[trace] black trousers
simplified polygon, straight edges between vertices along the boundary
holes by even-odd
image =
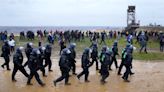
[[[102,65],[100,71],[102,77],[101,81],[103,81],[103,83],[108,76],[109,76],[109,72],[107,67]]]
[[[24,65],[25,68],[28,64],[28,63],[30,56],[27,56],[27,60]]]
[[[65,83],[68,83],[69,79],[69,70],[63,69],[65,68],[60,68],[61,72],[62,75],[54,81],[57,82],[59,82],[63,80],[64,79],[65,79]]]
[[[14,63],[14,68],[12,74],[12,80],[16,79],[15,78],[15,76],[18,70],[24,74],[24,76],[29,77],[29,73],[28,75],[23,66],[21,67],[15,64]]]
[[[71,64],[72,73],[76,73],[76,66],[74,61],[72,61]]]
[[[44,67],[46,67],[48,64],[48,68],[50,72],[52,66],[52,62],[50,58],[51,57],[49,57],[45,59],[45,63]]]
[[[10,69],[9,66],[10,59],[9,56],[5,56],[4,59],[5,61],[3,65],[2,66],[6,65],[8,71]]]
[[[37,69],[30,69],[30,77],[29,75],[27,83],[31,83],[31,79],[32,79],[34,75],[35,77],[35,78],[40,85],[43,84],[43,83],[40,78],[38,72],[37,74]]]
[[[41,71],[43,76],[45,76],[45,67],[42,65],[40,65],[38,69],[39,70]]]
[[[111,68],[111,64],[112,66],[114,60],[115,66],[117,69],[118,67],[116,56],[115,56],[113,57],[112,58],[112,62],[110,62],[109,67],[110,70]]]
[[[125,74],[124,72],[123,78],[127,80],[131,70],[130,69],[130,65],[125,65],[126,69]]]
[[[79,78],[83,75],[85,75],[85,81],[89,80],[88,79],[89,74],[89,70],[88,67],[84,67],[86,68],[83,68],[83,70],[77,77]]]
[[[99,68],[98,60],[95,58],[96,59],[93,58],[91,63],[91,67],[94,63],[95,61],[96,63],[96,70],[100,69]]]
[[[121,71],[124,65],[123,61],[124,63],[124,60],[122,60],[120,66],[119,67],[118,74],[121,74]]]

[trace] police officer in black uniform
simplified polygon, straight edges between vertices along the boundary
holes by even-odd
[[[50,44],[48,44],[47,46],[46,44],[45,55],[45,66],[44,66],[45,68],[48,64],[48,69],[51,73],[52,72],[51,67],[52,66],[51,55],[52,48]]]
[[[99,55],[99,60],[101,65],[103,61],[104,60],[107,48],[107,46],[103,46]],[[101,73],[101,71],[98,72]]]
[[[124,64],[126,68],[126,70],[123,76],[121,77],[123,78],[125,82],[130,82],[128,79],[128,77],[131,71],[132,60],[133,58],[132,53],[132,51],[133,53],[132,48],[128,48],[130,49],[127,49],[126,53],[124,55],[125,59]]]
[[[72,72],[74,75],[78,75],[76,73],[76,64],[75,66],[76,60],[75,61],[76,55],[76,51],[75,50],[76,44],[75,43],[71,43],[68,49],[71,51],[70,56],[70,61],[69,59],[70,63],[70,66],[72,70]]]
[[[37,69],[41,70],[44,77],[47,77],[47,75],[45,75],[45,68],[43,64],[44,63],[45,55],[45,49],[47,48],[43,47],[39,47],[40,54],[39,59],[39,63],[38,61],[39,68]]]
[[[27,45],[25,49],[25,53],[27,58],[27,60],[24,65],[24,67],[28,65],[28,62],[30,57],[30,53],[31,53],[33,49],[32,45],[34,44],[30,42],[31,43],[27,43]]]
[[[112,50],[111,52],[109,48],[106,52],[105,57],[102,62],[101,65],[100,73],[102,77],[101,79],[101,83],[104,84],[106,83],[105,79],[109,76],[109,70],[108,72],[110,62],[112,62]]]
[[[90,52],[90,48],[85,48],[84,53],[83,51],[82,60],[81,58],[82,63],[81,68],[82,66],[83,70],[79,75],[78,73],[77,77],[79,80],[81,76],[84,75],[85,75],[85,82],[91,82],[88,80],[89,72],[89,68],[91,65],[91,63],[89,57]]]
[[[107,48],[107,46],[103,46],[100,53],[99,57],[100,61],[101,64],[102,62],[105,57],[106,52]]]
[[[97,61],[98,57],[98,47],[96,43],[93,43],[92,48],[91,46],[92,50],[91,54],[92,62],[91,64],[92,66],[95,61],[96,63],[96,70],[100,70],[99,69],[98,65],[99,67],[98,63],[98,59]]]
[[[5,63],[0,66],[2,67],[3,69],[6,64],[7,70],[10,70],[9,65],[10,59],[9,55],[10,57],[10,47],[8,43],[8,41],[4,41],[4,45],[2,47],[2,52],[1,57],[3,57],[5,61]]]
[[[109,70],[113,70],[111,69],[111,65],[113,64],[113,60],[114,61],[116,69],[118,68],[118,66],[116,56],[119,55],[118,52],[118,47],[117,46],[118,42],[116,40],[113,45],[112,50],[113,54],[112,61],[109,66]]]
[[[28,79],[29,75],[29,73],[28,75],[24,68],[22,64],[23,62],[23,54],[22,53],[23,47],[18,47],[20,48],[17,48],[16,52],[13,57],[14,68],[12,74],[12,81],[16,81],[15,76],[15,75],[19,69]]]
[[[41,86],[45,86],[45,85],[41,80],[39,77],[39,74],[37,73],[38,67],[39,58],[40,52],[38,49],[33,49],[30,55],[29,61],[28,62],[28,66],[30,70],[30,76],[28,78],[27,85],[32,85],[31,83],[31,79],[32,79],[34,75],[37,81]]]
[[[69,82],[68,84],[69,78],[70,64],[69,66],[70,63],[68,62],[70,62],[68,57],[71,55],[68,55],[72,52],[68,49],[66,48],[62,50],[62,52],[59,62],[59,64],[61,72],[62,75],[58,78],[55,80],[54,81],[54,86],[56,86],[57,82],[59,82],[63,80],[64,78],[65,80],[65,85],[71,85]]]
[[[122,69],[124,65],[124,61],[125,61],[124,55],[129,47],[130,47],[130,43],[129,43],[125,46],[127,47],[122,50],[122,54],[121,61],[122,59],[120,66],[119,65],[118,75],[122,75],[121,72]]]
[[[125,56],[127,55],[124,55],[128,53],[127,52],[128,49],[132,51],[130,52],[133,53],[133,45],[129,44],[128,43],[125,49],[123,49],[122,54],[122,59],[121,57],[122,60],[118,71],[118,75],[122,75],[121,72],[121,71],[123,67],[124,66],[126,65],[124,65],[126,57]],[[130,75],[131,75],[135,74],[131,71],[132,67],[132,63],[130,67],[131,68],[130,71]]]

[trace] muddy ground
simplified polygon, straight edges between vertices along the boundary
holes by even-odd
[[[126,83],[122,80],[121,76],[117,76],[117,71],[113,64],[112,67],[113,71],[110,71],[110,75],[107,79],[107,84],[103,85],[100,84],[100,77],[99,73],[95,69],[95,64],[88,70],[90,70],[90,74],[89,78],[90,82],[88,83],[83,82],[83,76],[80,81],[73,74],[70,78],[69,82],[73,85],[67,86],[64,85],[64,81],[58,83],[56,87],[53,84],[53,80],[60,76],[61,74],[58,65],[59,56],[56,54],[52,56],[53,67],[52,65],[53,72],[47,72],[47,67],[46,69],[46,73],[49,77],[42,77],[42,75],[40,71],[39,72],[41,79],[46,83],[46,87],[41,87],[36,81],[34,77],[32,81],[33,85],[34,86],[27,86],[26,83],[27,79],[23,74],[18,71],[16,75],[17,82],[12,82],[11,80],[11,76],[12,70],[7,72],[4,68],[3,70],[0,66],[0,92],[164,92],[164,62],[158,62],[140,61],[134,60],[133,65],[133,69],[132,71],[136,74],[132,76],[128,79],[132,82]],[[82,69],[81,68],[80,55],[78,55],[77,60],[76,67],[77,65],[77,73],[80,73]],[[11,69],[13,68],[12,57],[11,58],[10,65]],[[0,58],[0,65],[4,62],[3,58]],[[26,66],[26,70],[29,72],[28,68]],[[126,70],[123,68],[122,73]],[[117,61],[120,63],[120,60]],[[26,59],[23,60],[26,61]]]

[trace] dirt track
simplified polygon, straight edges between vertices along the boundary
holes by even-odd
[[[57,87],[54,87],[53,82],[53,80],[60,76],[60,71],[58,65],[58,58],[53,57],[55,58],[52,58],[53,64],[52,69],[53,67],[53,72],[49,73],[47,72],[45,73],[49,76],[45,78],[44,79],[41,75],[41,71],[40,73],[39,71],[41,79],[46,83],[46,87],[40,87],[40,86],[36,81],[33,77],[33,79],[32,84],[33,82],[33,86],[27,86],[26,84],[27,78],[25,77],[18,71],[16,75],[17,82],[13,83],[11,80],[11,75],[12,71],[7,71],[1,68],[0,69],[0,84],[1,82],[0,88],[0,92],[163,92],[164,90],[164,71],[163,66],[164,68],[164,62],[148,62],[134,61],[133,65],[134,67],[132,71],[134,71],[136,75],[134,75],[129,78],[131,82],[130,83],[126,83],[122,80],[121,76],[117,76],[117,71],[114,66],[112,66],[113,70],[113,71],[110,72],[110,75],[108,79],[107,78],[108,83],[104,85],[100,85],[100,77],[99,73],[95,71],[95,63],[90,69],[90,73],[89,80],[92,82],[88,83],[84,83],[82,77],[80,81],[75,77],[77,76],[71,76],[70,79],[71,86],[65,86],[63,80],[62,82],[57,84]],[[77,59],[77,64],[76,62],[77,68],[77,73],[81,72],[81,64],[80,59]],[[2,58],[0,58],[0,65],[4,62]],[[13,65],[11,59],[10,64],[11,70],[13,66]],[[26,66],[26,70],[29,72],[28,68]],[[122,72],[126,71],[123,68]]]

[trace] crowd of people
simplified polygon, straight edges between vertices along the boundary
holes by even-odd
[[[118,75],[122,75],[121,72],[123,65],[126,69],[122,77],[122,79],[126,82],[130,82],[128,79],[129,75],[133,75],[134,73],[132,71],[133,51],[133,50],[137,49],[133,46],[133,40],[135,36],[137,40],[137,42],[139,42],[141,46],[140,51],[140,53],[144,47],[145,54],[146,52],[147,54],[147,42],[150,36],[154,36],[155,35],[151,35],[146,32],[141,32],[137,35],[134,35],[133,33],[125,35],[127,40],[127,44],[123,50],[122,51],[121,59],[121,63],[122,64],[118,65],[117,60],[117,55],[119,55],[118,50],[118,41],[120,37],[121,37],[123,33],[118,32],[111,35],[111,32],[109,32],[109,40],[113,37],[117,38],[116,39],[113,44],[111,48],[110,47],[106,45],[105,41],[107,38],[107,34],[105,31],[100,33],[96,32],[87,31],[86,36],[90,38],[91,43],[92,43],[90,47],[85,48],[81,57],[81,66],[82,70],[83,71],[78,74],[77,74],[76,69],[76,43],[70,43],[73,42],[80,41],[86,38],[84,32],[78,31],[69,31],[61,32],[57,31],[53,33],[52,31],[47,35],[46,29],[43,34],[40,30],[37,33],[37,37],[44,38],[42,37],[47,37],[47,38],[49,42],[45,47],[41,44],[41,40],[39,40],[39,44],[37,48],[33,48],[33,43],[30,42],[26,44],[25,50],[23,50],[25,48],[21,46],[17,48],[13,56],[13,60],[14,68],[12,72],[12,82],[16,82],[15,76],[18,70],[23,73],[28,80],[27,81],[27,85],[32,85],[31,80],[34,76],[37,81],[41,86],[45,86],[45,84],[40,78],[40,76],[37,71],[40,70],[42,73],[44,78],[48,76],[45,73],[45,68],[48,67],[48,71],[50,72],[54,71],[51,69],[52,65],[51,56],[53,41],[52,43],[52,39],[56,39],[58,40],[61,47],[60,52],[59,66],[61,72],[61,76],[53,81],[54,85],[56,86],[58,82],[63,81],[61,80],[65,79],[65,85],[70,85],[69,81],[70,73],[72,70],[72,74],[78,76],[76,77],[80,80],[81,76],[85,76],[84,78],[85,82],[90,82],[88,78],[89,74],[89,68],[93,65],[95,61],[96,65],[96,71],[100,71],[99,72],[101,76],[100,82],[103,84],[107,83],[105,82],[106,78],[110,75],[109,74],[112,69],[111,67],[114,61],[114,63],[117,70],[118,68]],[[15,47],[14,34],[9,35],[9,41],[7,41],[7,37],[6,36],[6,40],[3,40],[4,44],[2,47],[2,52],[1,57],[3,57],[5,62],[0,66],[5,69],[5,65],[7,70],[11,70],[9,65],[10,59],[11,51],[14,51],[13,47]],[[164,44],[164,36],[161,32],[159,35],[158,33],[158,39],[160,40],[160,44]],[[98,51],[98,44],[100,44],[103,42],[104,44],[101,49],[101,51]],[[27,60],[24,64],[24,58],[23,51],[25,51],[26,56]],[[31,73],[28,74],[26,69],[25,68],[27,65]],[[160,48],[161,51],[163,51],[164,46],[162,45]],[[63,44],[67,42],[70,44],[67,47],[65,44]],[[1,34],[2,35],[6,35],[6,31],[5,33]],[[100,43],[98,40],[100,37]],[[51,40],[49,36],[53,37],[51,38]],[[31,33],[32,35],[35,33]]]

